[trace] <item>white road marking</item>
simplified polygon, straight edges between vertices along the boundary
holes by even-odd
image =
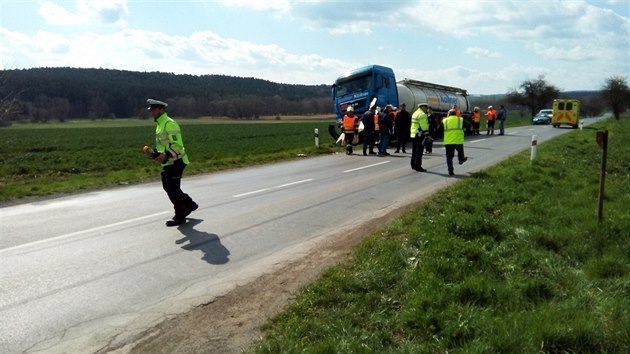
[[[264,192],[270,190],[278,189],[303,183],[309,182],[315,180],[313,178],[288,183],[277,186],[266,188],[234,195],[232,197],[237,198],[245,196]]]
[[[84,230],[82,230],[66,234],[53,237],[19,245],[3,249],[0,250],[0,254],[11,251],[27,247],[63,239],[68,238],[79,235],[97,231],[109,228],[139,221],[156,217],[156,216],[170,214],[170,211],[166,211],[131,219],[122,221],[110,224],[100,226]]]
[[[481,138],[483,139],[474,140],[470,141],[470,143],[474,143],[481,142],[487,140],[487,138]]]
[[[364,169],[373,167],[387,163],[391,162],[388,160],[389,161],[385,161],[378,163],[361,167],[353,169],[351,169],[343,171],[343,173],[346,173],[355,171]]]

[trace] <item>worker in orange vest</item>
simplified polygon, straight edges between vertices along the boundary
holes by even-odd
[[[346,151],[346,155],[351,155],[353,152],[352,144],[355,144],[354,139],[358,124],[358,116],[355,115],[353,106],[348,106],[346,113],[343,118],[342,122],[343,126],[343,131],[345,135]]]
[[[494,135],[494,125],[496,116],[496,112],[492,105],[490,105],[487,110],[486,115],[485,113],[487,120],[487,134],[485,135]]]
[[[480,119],[481,115],[479,107],[474,107],[472,114],[473,126],[473,135],[480,135],[479,129],[480,127]]]

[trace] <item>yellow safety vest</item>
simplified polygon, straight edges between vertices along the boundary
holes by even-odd
[[[181,159],[186,164],[190,163],[185,150],[180,127],[177,122],[176,122],[165,113],[164,113],[156,119],[156,151],[160,153],[165,153],[168,151],[171,155],[171,157],[161,165],[163,166],[174,164],[174,161]]]
[[[449,116],[443,120],[444,132],[444,145],[455,144],[463,144],[464,142],[463,117]]]
[[[428,116],[422,109],[418,108],[413,114],[411,120],[411,124],[410,137],[414,139],[419,131],[426,131],[429,129]]]

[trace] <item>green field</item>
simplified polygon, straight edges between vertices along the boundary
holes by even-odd
[[[603,223],[597,223],[600,151],[595,141],[595,129],[575,130],[538,147],[538,159],[532,164],[527,151],[441,191],[423,206],[368,236],[348,260],[330,269],[317,281],[304,288],[287,310],[267,324],[264,338],[253,350],[258,353],[624,353],[630,352],[630,177],[630,118],[619,121],[608,120],[595,126],[609,130],[609,149]]]
[[[64,123],[22,124],[0,129],[3,153],[0,157],[0,203],[17,200],[27,197],[37,197],[137,183],[157,179],[159,175],[159,167],[140,153],[143,144],[152,144],[154,140],[154,124],[152,120],[128,119],[68,121]],[[187,175],[212,172],[295,158],[299,155],[313,156],[341,150],[333,145],[333,140],[328,133],[328,125],[335,120],[331,117],[263,117],[258,121],[239,121],[215,119],[178,119],[182,127],[186,148],[192,162],[186,170]],[[515,112],[511,112],[506,127],[512,127],[530,124],[529,118],[523,118]],[[314,128],[319,129],[320,149],[314,147]]]
[[[127,184],[158,179],[160,167],[140,152],[144,143],[154,145],[154,125],[153,121],[127,120],[115,121],[77,122],[21,125],[0,129],[3,153],[0,158],[0,202],[31,196],[40,196]],[[186,171],[188,175],[215,171],[295,158],[300,154],[313,155],[331,152],[332,139],[327,131],[330,121],[263,122],[211,123],[192,120],[181,120],[181,124],[185,143],[191,162]],[[320,149],[315,149],[314,136],[315,127],[320,131]]]

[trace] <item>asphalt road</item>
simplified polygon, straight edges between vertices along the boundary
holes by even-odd
[[[442,144],[436,142],[433,154],[424,157],[423,166],[430,171],[421,173],[410,170],[408,153],[384,157],[337,154],[226,172],[183,178],[183,188],[201,207],[190,216],[189,224],[169,229],[163,224],[172,214],[169,202],[159,183],[131,186],[0,208],[0,352],[90,353],[124,344],[140,333],[167,319],[189,310],[273,270],[279,265],[303,255],[327,237],[343,237],[343,231],[420,199],[475,172],[531,147],[532,135],[537,135],[539,144],[572,129],[555,129],[550,126],[527,126],[507,130],[507,135],[467,137],[465,150],[469,160],[462,166],[455,164],[456,176],[448,177]]]

